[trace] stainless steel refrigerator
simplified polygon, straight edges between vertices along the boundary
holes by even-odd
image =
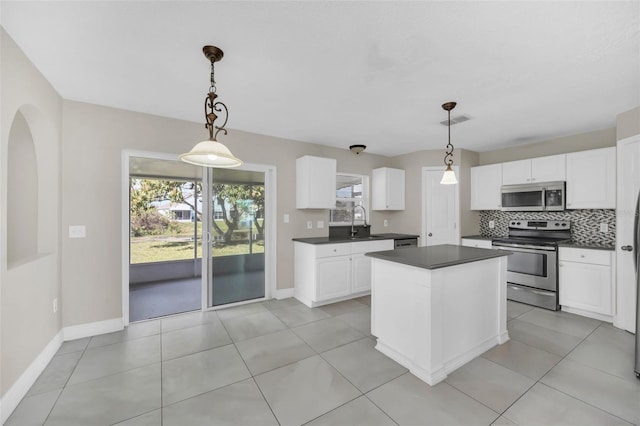
[[[637,378],[640,379],[640,269],[640,228],[639,224],[640,218],[640,194],[639,192],[636,204],[634,222],[634,238],[633,236],[634,245],[629,249],[634,250],[636,289],[636,294],[637,298],[636,303],[636,322],[635,345],[635,365],[634,369]]]

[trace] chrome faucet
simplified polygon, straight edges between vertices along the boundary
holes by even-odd
[[[365,208],[361,205],[355,205],[353,206],[351,214],[352,214],[351,229],[350,233],[352,238],[356,235],[357,231],[356,231],[354,226],[355,218],[355,212],[356,208],[360,207],[362,210],[364,214],[364,227],[366,228],[368,225],[366,221],[366,213],[367,215]]]

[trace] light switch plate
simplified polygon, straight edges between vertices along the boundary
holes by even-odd
[[[307,223],[307,229],[313,229],[313,222],[310,220],[308,220]]]
[[[384,227],[388,227],[389,223],[390,222],[386,219],[384,219],[383,224]]]
[[[319,229],[323,229],[324,227],[324,221],[320,220],[318,220],[317,223],[317,228]]]
[[[289,223],[290,221],[290,215],[288,214],[284,214],[283,217],[283,223]]]
[[[608,224],[606,223],[600,223],[600,232],[604,233],[608,233],[609,229]]]
[[[70,225],[69,228],[69,238],[85,238],[86,236],[86,227],[83,225]]]

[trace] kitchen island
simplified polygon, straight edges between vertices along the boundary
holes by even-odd
[[[434,385],[446,378],[448,374],[497,344],[501,344],[509,340],[506,325],[506,258],[511,252],[452,245],[442,245],[366,253],[372,260],[372,334],[377,337],[376,349],[407,368],[416,376],[430,385]]]

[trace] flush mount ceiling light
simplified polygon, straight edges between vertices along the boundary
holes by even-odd
[[[359,144],[357,145],[352,145],[348,148],[357,155],[358,155],[363,152],[366,148],[366,145]]]
[[[243,164],[241,160],[235,157],[225,145],[217,141],[217,136],[220,131],[227,135],[226,127],[228,116],[228,111],[226,105],[220,101],[216,101],[217,96],[214,75],[214,64],[222,59],[223,55],[223,51],[215,46],[204,46],[202,51],[211,64],[210,85],[208,94],[206,95],[204,107],[206,124],[204,125],[209,131],[209,139],[196,144],[190,152],[182,154],[179,157],[182,161],[199,166],[223,168],[230,168],[239,166]],[[220,112],[224,112],[224,121],[221,127],[214,124]]]
[[[451,124],[451,110],[455,108],[457,102],[448,102],[444,104],[443,103],[442,108],[448,112],[448,143],[446,146],[446,151],[444,159],[444,162],[447,167],[442,177],[441,184],[458,184],[455,174],[452,168],[453,160],[453,152],[454,148],[451,142],[450,132]]]

